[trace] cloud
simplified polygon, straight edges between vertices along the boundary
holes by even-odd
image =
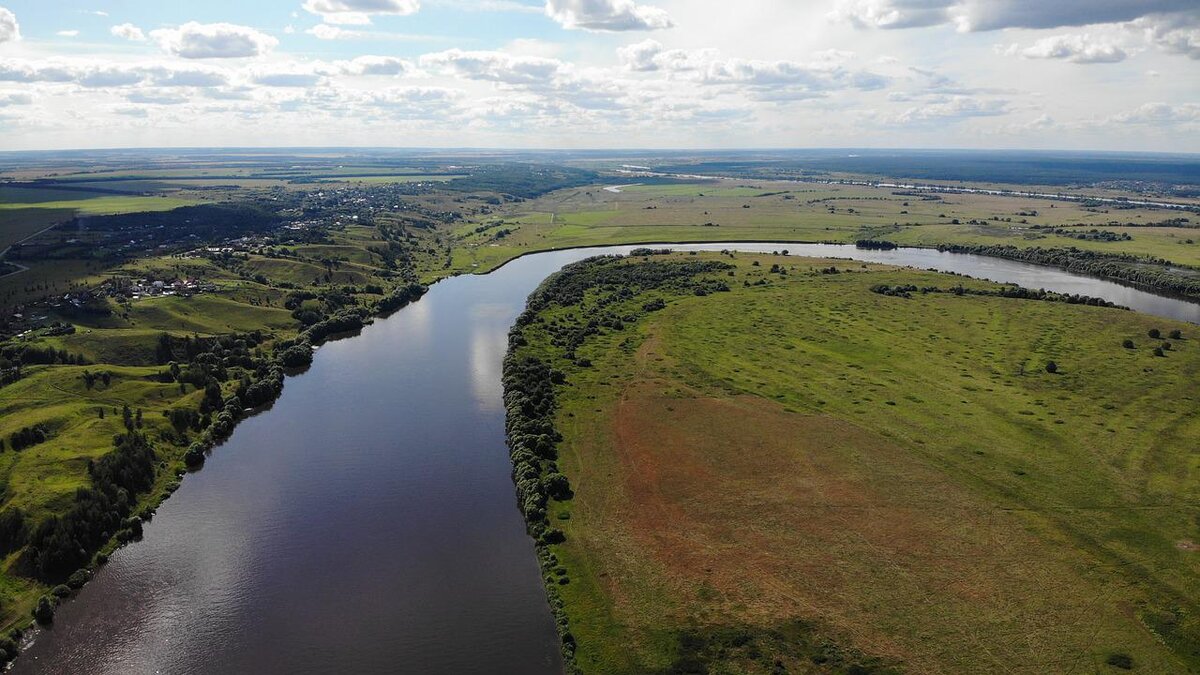
[[[424,67],[466,79],[525,85],[545,83],[566,71],[567,65],[559,60],[530,56],[517,56],[495,51],[464,51],[458,48],[420,56],[420,64]]]
[[[420,10],[420,0],[306,0],[302,7],[307,11],[321,17],[325,24],[360,25],[371,24],[371,15],[412,15]]]
[[[670,77],[692,80],[702,84],[746,88],[759,100],[796,100],[824,96],[827,92],[840,89],[876,90],[886,85],[887,78],[869,71],[849,69],[822,53],[822,59],[810,64],[785,60],[768,61],[721,57],[720,53],[711,49],[693,50],[665,49],[656,40],[647,40],[618,49],[618,56],[627,69],[636,72],[664,72]]]
[[[1001,99],[983,100],[967,96],[953,96],[918,106],[911,107],[894,117],[891,121],[897,124],[905,125],[938,122],[950,122],[975,117],[984,117],[1005,115],[1010,112],[1009,102]]]
[[[198,87],[222,86],[228,83],[228,77],[222,73],[206,70],[169,68],[159,65],[104,64],[91,61],[79,63],[41,60],[31,61],[9,59],[0,61],[0,81],[28,83],[49,83],[72,84],[90,88],[123,87],[134,85],[161,87],[189,86]]]
[[[122,107],[114,108],[113,112],[119,115],[137,118],[145,118],[149,116],[149,113],[147,109],[141,107],[129,106],[124,106]]]
[[[305,31],[308,34],[322,40],[327,40],[348,39],[360,36],[361,31],[350,30],[341,28],[337,26],[333,26],[322,23],[315,26]]]
[[[73,38],[78,36],[81,31],[72,29],[70,30],[61,30],[54,33],[58,36],[63,37]]]
[[[951,3],[943,0],[840,0],[831,14],[832,18],[847,21],[859,27],[894,29],[922,27],[943,24],[952,20]]]
[[[131,23],[125,23],[111,26],[110,32],[113,36],[127,40],[140,42],[147,40],[144,32],[138,27]]]
[[[309,72],[268,72],[254,76],[253,81],[257,84],[270,87],[304,88],[314,86],[320,82],[322,78],[320,74]]]
[[[1142,30],[1147,40],[1169,53],[1183,55],[1195,60],[1200,60],[1200,11],[1192,15],[1185,14],[1139,19],[1131,24],[1132,28]]]
[[[0,43],[19,40],[21,36],[18,23],[15,15],[9,10],[0,6]]]
[[[410,72],[415,68],[411,62],[395,57],[373,56],[360,56],[350,61],[338,62],[340,72],[351,75],[368,75],[399,76]]]
[[[32,103],[33,99],[30,94],[21,92],[0,92],[0,108],[15,105],[27,105]]]
[[[659,8],[646,5],[638,5],[632,0],[546,0],[545,11],[546,15],[567,29],[580,29],[596,32],[611,32],[637,30],[653,30],[670,28],[674,25],[667,13]]]
[[[1125,124],[1164,125],[1171,125],[1189,123],[1200,123],[1200,104],[1187,103],[1175,105],[1161,102],[1150,102],[1142,105],[1130,111],[1111,116],[1110,121]]]
[[[1127,53],[1119,46],[1084,33],[1058,35],[1044,38],[1023,49],[1016,45],[1010,46],[1006,53],[1010,54],[1017,53],[1028,59],[1059,59],[1081,64],[1114,63],[1122,61],[1128,57]]]
[[[134,103],[158,105],[176,105],[188,102],[189,98],[179,93],[171,92],[152,92],[136,91],[130,93],[126,97],[129,102]]]
[[[204,24],[190,22],[174,29],[162,29],[151,31],[150,35],[167,53],[185,58],[239,58],[259,56],[268,53],[278,44],[278,40],[253,28],[225,23]]]
[[[839,0],[831,16],[861,27],[892,29],[914,28],[952,23],[961,31],[985,31],[1013,28],[1044,29],[1130,21],[1152,15],[1196,11],[1196,0],[1089,0],[1085,2],[1062,0]]]

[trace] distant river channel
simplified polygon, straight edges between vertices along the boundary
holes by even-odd
[[[288,379],[282,397],[269,409],[243,421],[200,471],[190,475],[145,527],[143,539],[117,551],[78,596],[61,607],[51,628],[39,630],[13,670],[24,674],[261,673],[560,673],[555,628],[544,596],[535,555],[517,507],[504,440],[501,370],[508,330],[535,286],[563,265],[598,254],[627,253],[633,246],[552,251],[524,256],[487,275],[454,277],[437,283],[423,299],[345,339],[320,347],[310,370]],[[948,271],[1035,288],[1096,296],[1149,314],[1200,323],[1200,305],[1050,268],[992,258],[919,249],[868,252],[841,245],[722,243],[669,246],[681,250],[789,251],[791,255],[828,256]]]

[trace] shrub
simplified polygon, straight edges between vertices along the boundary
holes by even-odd
[[[1180,329],[1175,329],[1170,332],[1169,336],[1171,339],[1178,340],[1182,339],[1182,333]]]
[[[91,575],[90,571],[84,568],[81,568],[70,575],[66,584],[72,589],[78,589],[83,587],[90,579]]]
[[[1161,347],[1156,347],[1153,352],[1155,357],[1161,357],[1165,356],[1165,355]]]
[[[1161,338],[1161,333],[1159,329],[1155,328],[1148,331],[1148,336],[1153,339],[1157,339]]]
[[[1127,654],[1121,653],[1114,653],[1109,655],[1106,661],[1107,664],[1116,668],[1127,670],[1131,670],[1133,667],[1133,658]]]
[[[59,584],[52,589],[51,594],[57,598],[65,598],[71,595],[72,589],[68,586],[63,584]]]
[[[0,637],[0,666],[3,666],[17,657],[19,653],[19,648],[17,642],[11,638],[7,637]]]
[[[39,599],[37,604],[32,613],[36,621],[41,624],[48,624],[52,622],[55,609],[55,603],[50,597],[42,595]]]
[[[1161,346],[1161,347],[1164,351],[1168,351],[1172,349],[1171,343],[1170,342],[1166,342],[1164,341]]]
[[[1045,366],[1045,371],[1052,374],[1057,373],[1058,369],[1057,364],[1053,361],[1048,361]]]
[[[1136,344],[1130,339],[1125,339],[1122,344],[1124,348],[1129,349],[1134,349]]]

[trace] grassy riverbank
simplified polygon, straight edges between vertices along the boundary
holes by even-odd
[[[565,384],[556,387],[557,470],[570,480],[573,498],[547,501],[546,520],[566,541],[546,544],[549,582],[562,602],[578,666],[585,672],[656,672],[704,665],[717,672],[770,672],[777,661],[793,672],[859,666],[920,672],[1043,672],[1064,669],[1103,670],[1128,659],[1143,673],[1199,668],[1195,597],[1200,597],[1200,512],[1193,506],[1200,489],[1189,453],[1200,433],[1193,409],[1200,359],[1190,327],[1109,308],[947,293],[893,297],[870,290],[877,285],[954,287],[961,278],[873,266],[737,254],[727,292],[699,295],[660,289],[640,293],[635,282],[591,289],[580,299],[545,305],[526,323],[510,359],[533,358],[565,374]],[[563,337],[601,312],[638,317],[587,336],[565,358]],[[1150,331],[1183,333],[1160,358]],[[643,310],[658,297],[666,301],[662,311]],[[615,300],[618,285],[635,292]]]

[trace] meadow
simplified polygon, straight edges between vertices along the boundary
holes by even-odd
[[[973,194],[915,195],[892,189],[860,186],[786,182],[721,180],[690,183],[639,185],[596,185],[561,190],[475,218],[456,231],[463,249],[455,252],[455,265],[464,270],[489,269],[515,254],[546,249],[633,243],[755,241],[851,243],[859,239],[885,239],[902,245],[933,246],[940,244],[1011,244],[1023,247],[1065,247],[1153,256],[1184,265],[1200,267],[1200,216],[1161,209],[1090,206],[1081,202]],[[1085,238],[1093,229],[1131,238],[1112,241]],[[1183,217],[1187,222],[1156,227],[1148,225]],[[495,233],[505,229],[511,232],[498,240]],[[1065,234],[1053,233],[1049,228],[1064,228]]]
[[[1113,664],[1131,664],[1138,672],[1179,672],[1200,667],[1200,508],[1200,478],[1192,453],[1200,428],[1194,410],[1200,359],[1195,328],[1112,308],[946,293],[894,297],[871,291],[878,285],[952,288],[963,278],[880,266],[736,253],[727,293],[638,292],[614,302],[611,288],[589,290],[580,303],[545,308],[523,333],[528,343],[513,353],[541,358],[566,375],[557,392],[558,468],[570,481],[574,497],[547,505],[548,519],[566,538],[550,547],[559,570],[547,576],[563,603],[581,672],[847,672],[1118,672]],[[601,310],[642,317],[591,336],[567,360],[549,327],[586,323]],[[1150,330],[1183,332],[1160,358]],[[666,300],[661,312],[638,312],[654,298]]]

